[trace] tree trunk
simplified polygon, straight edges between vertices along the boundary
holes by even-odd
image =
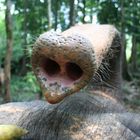
[[[122,77],[126,80],[130,81],[131,79],[131,78],[128,72],[128,69],[126,57],[126,49],[125,36],[125,32],[124,17],[125,12],[124,9],[124,2],[125,1],[121,0],[121,30],[122,44],[123,47],[122,52],[123,56],[122,67]]]
[[[131,79],[130,75],[128,71],[128,67],[126,57],[126,49],[125,36],[126,35],[122,34],[122,44],[123,48],[122,51],[123,49],[122,54],[123,54],[122,57],[123,55],[122,62],[122,75],[123,79],[127,80],[128,81],[132,80]]]
[[[10,87],[11,71],[11,63],[12,49],[13,41],[12,26],[12,17],[10,12],[11,6],[11,0],[6,0],[6,11],[5,22],[6,28],[7,42],[6,53],[4,65],[4,72],[5,78],[4,85],[5,83],[4,90],[4,101],[6,102],[10,102],[11,99],[10,94]]]
[[[20,75],[25,75],[27,72],[27,65],[26,67],[27,62],[27,58],[28,54],[27,49],[27,17],[28,19],[27,14],[27,5],[28,1],[26,0],[27,1],[23,1],[24,7],[24,18],[23,27],[24,31],[23,38],[24,42],[23,43],[23,50],[24,54],[23,52],[24,56],[23,55],[21,62],[22,60],[21,64],[22,62],[21,66]]]
[[[93,21],[93,9],[91,7],[90,12],[90,23],[94,22]]]
[[[4,79],[4,73],[3,68],[0,67],[0,97],[3,97],[3,91],[2,93],[3,89]]]
[[[48,6],[47,11],[48,9],[47,13],[48,19],[48,29],[49,31],[52,27],[52,23],[51,19],[52,15],[51,10],[51,0],[47,0]]]
[[[134,34],[132,37],[132,44],[131,57],[131,62],[132,72],[135,72],[137,69],[137,51],[136,38]]]
[[[54,29],[57,30],[58,20],[58,0],[56,0],[55,8],[54,12],[54,16],[55,22]]]
[[[69,0],[70,6],[69,18],[69,22],[70,20],[69,26],[74,26],[75,24],[75,7],[74,0]]]
[[[86,15],[86,9],[85,11],[86,5],[86,0],[82,0],[84,1],[82,2],[84,6],[82,9],[83,9],[82,12],[83,14],[82,23],[86,23],[85,19]]]

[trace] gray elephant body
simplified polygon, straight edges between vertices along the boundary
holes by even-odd
[[[34,140],[93,140],[110,140],[108,139],[115,140],[140,140],[140,114],[130,113],[126,112],[122,105],[117,102],[111,101],[108,98],[95,95],[91,93],[84,93],[80,92],[82,93],[77,93],[71,96],[66,98],[65,100],[58,104],[53,105],[49,104],[44,101],[38,101],[19,103],[11,103],[0,106],[0,124],[15,124],[22,127],[27,129],[30,133],[24,138],[31,138]]]

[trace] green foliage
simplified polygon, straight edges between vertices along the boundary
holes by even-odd
[[[97,13],[98,13],[97,15],[98,19],[101,24],[112,24],[118,26],[119,23],[121,18],[120,15],[120,11],[118,9],[118,5],[117,1],[105,0],[107,1],[101,1],[99,6],[98,9]]]
[[[24,79],[26,83],[28,83],[30,89],[31,87],[32,92],[36,93],[40,91],[40,88],[38,87],[38,83],[37,83],[35,75],[34,76],[33,72],[28,72],[26,76],[25,75]]]
[[[25,101],[25,100],[27,101],[35,99],[35,94],[38,94],[40,91],[40,89],[38,85],[35,77],[33,73],[32,72],[28,72],[26,76],[25,77],[13,76],[12,75],[11,87],[12,97],[12,101]]]

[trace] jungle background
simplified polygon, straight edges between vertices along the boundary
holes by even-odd
[[[42,94],[38,85],[35,77],[32,71],[30,59],[31,58],[32,48],[35,41],[40,34],[49,30],[62,31],[76,24],[88,23],[97,24],[112,24],[119,30],[121,34],[123,47],[122,72],[123,82],[122,81],[123,94],[123,98],[127,106],[131,109],[140,112],[140,0],[5,0],[0,0],[0,103],[23,101],[28,101],[42,98]]]

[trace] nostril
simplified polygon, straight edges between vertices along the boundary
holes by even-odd
[[[83,70],[76,64],[71,62],[67,62],[69,63],[66,63],[66,71],[67,75],[70,79],[74,80],[74,81],[79,79],[82,75],[83,74]]]
[[[58,73],[59,73],[60,69],[60,67],[58,63],[53,60],[49,58],[43,58],[42,65],[42,67],[46,73],[50,76],[52,76]]]

